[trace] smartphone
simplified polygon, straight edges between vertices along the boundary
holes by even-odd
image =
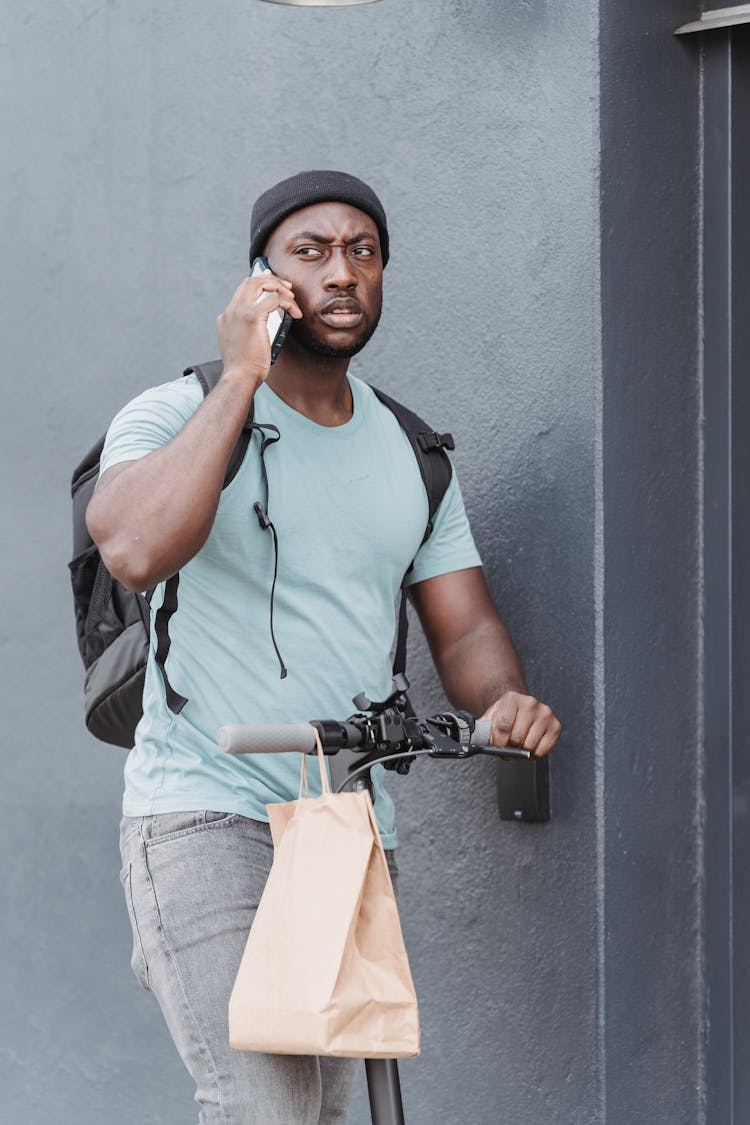
[[[270,314],[267,321],[269,340],[271,347],[271,365],[275,362],[286,340],[292,324],[292,316],[285,310],[277,309]],[[259,256],[254,259],[250,272],[250,278],[273,273],[266,259]],[[263,299],[262,295],[258,299],[259,301]]]

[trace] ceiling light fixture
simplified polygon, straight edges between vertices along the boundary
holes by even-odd
[[[376,0],[265,0],[267,2],[297,6],[348,6],[376,2]]]

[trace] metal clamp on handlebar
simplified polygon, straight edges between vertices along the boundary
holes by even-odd
[[[475,725],[474,717],[465,712],[459,711],[452,713],[444,713],[446,719],[453,720],[454,728],[454,737],[456,734],[461,745],[469,745]]]

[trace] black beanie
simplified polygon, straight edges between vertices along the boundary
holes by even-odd
[[[305,171],[280,182],[263,193],[254,204],[251,221],[250,261],[262,254],[267,239],[282,220],[295,211],[316,203],[332,201],[347,203],[361,210],[370,216],[378,227],[383,267],[387,263],[389,255],[389,239],[385,213],[380,201],[372,189],[357,177],[341,172],[328,170],[324,171]]]

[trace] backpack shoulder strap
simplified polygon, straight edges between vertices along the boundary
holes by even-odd
[[[221,360],[216,360],[197,365],[192,365],[186,368],[183,373],[183,378],[195,372],[203,392],[205,398],[216,385],[223,371],[223,364]]]
[[[452,466],[446,452],[455,448],[454,439],[450,433],[439,434],[431,429],[428,424],[412,411],[375,387],[371,387],[374,394],[394,415],[409,439],[418,464],[428,498],[428,522],[422,543],[430,537],[434,517],[449,485],[452,475]],[[402,589],[399,609],[396,642],[393,663],[393,676],[405,672],[407,649],[408,624],[406,591]]]
[[[432,527],[432,521],[449,485],[452,475],[451,463],[445,451],[455,449],[454,439],[450,433],[437,433],[422,419],[415,413],[372,385],[371,390],[377,397],[395,416],[411,443],[420,471],[428,497],[429,519],[425,539],[429,537]]]
[[[224,489],[234,479],[244,459],[252,434],[252,427],[254,411],[254,405],[252,401],[246,422],[239,436],[230,456],[223,484]],[[223,370],[223,364],[220,359],[197,365],[191,365],[184,370],[183,377],[195,372],[205,398],[218,382]]]

